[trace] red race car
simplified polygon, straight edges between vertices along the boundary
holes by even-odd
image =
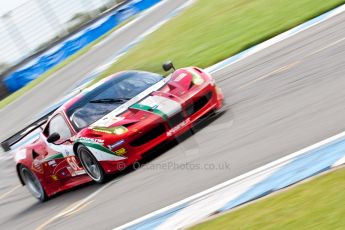
[[[19,149],[15,155],[16,166],[19,178],[22,184],[26,186],[33,196],[42,201],[59,192],[93,180],[99,183],[103,183],[108,175],[119,171],[141,159],[143,155],[159,144],[173,139],[190,129],[197,120],[204,116],[221,108],[223,101],[223,95],[220,89],[216,86],[213,77],[196,66],[177,70],[166,77],[153,73],[137,71],[127,71],[118,73],[109,77],[86,89],[53,112],[47,119],[37,123],[34,127],[37,137],[35,141]],[[170,61],[162,66],[167,71],[174,68]]]

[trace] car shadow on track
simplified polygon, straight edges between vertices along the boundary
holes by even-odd
[[[225,114],[228,110],[224,109],[223,110],[209,114],[202,118],[196,123],[194,125],[192,129],[177,137],[172,141],[163,142],[163,143],[157,146],[151,150],[147,153],[143,154],[143,159],[131,166],[127,168],[122,172],[119,173],[121,176],[134,171],[158,158],[159,157],[165,153],[178,145],[183,144],[184,142],[203,129],[208,126],[215,121]]]

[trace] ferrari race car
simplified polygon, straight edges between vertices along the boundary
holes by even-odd
[[[159,144],[173,139],[190,129],[194,123],[204,116],[221,108],[223,101],[222,91],[215,85],[215,81],[209,74],[197,67],[184,68],[176,70],[170,61],[162,66],[167,71],[174,69],[173,73],[166,77],[154,73],[138,71],[125,71],[113,75],[84,90],[61,106],[44,120],[36,124],[29,131],[25,131],[25,135],[35,129],[38,133],[36,140],[19,149],[15,154],[16,167],[21,183],[27,187],[34,197],[42,201],[59,192],[93,180],[99,183],[104,182],[108,175],[119,171],[142,159],[143,155]]]

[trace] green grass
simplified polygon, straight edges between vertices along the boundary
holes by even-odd
[[[255,0],[199,0],[196,4],[189,9],[180,16],[174,19],[153,34],[147,39],[126,55],[101,75],[99,79],[105,76],[118,71],[128,69],[139,69],[162,73],[161,67],[161,63],[167,60],[173,60],[177,67],[181,67],[195,65],[201,67],[207,67],[233,55],[243,50],[291,28],[301,23],[335,7],[345,2],[344,0]]]
[[[217,229],[267,229],[271,230],[298,229],[323,230],[330,229],[334,230],[339,229],[345,229],[345,167],[295,187],[239,209],[221,216],[217,218],[195,226],[190,230]]]
[[[3,108],[24,94],[44,81],[53,74],[59,70],[63,68],[77,59],[89,51],[90,51],[93,46],[97,44],[104,39],[109,35],[115,31],[122,27],[134,18],[135,17],[132,17],[127,20],[126,20],[110,31],[100,37],[74,54],[63,61],[46,72],[44,73],[39,77],[32,81],[28,84],[22,88],[15,92],[11,94],[2,100],[0,102],[0,109]]]
[[[98,77],[96,81],[112,73],[127,69],[138,69],[162,73],[161,67],[161,63],[167,60],[173,60],[177,67],[189,66],[194,65],[202,67],[206,67],[216,63],[245,49],[259,43],[339,5],[345,3],[345,0],[264,0],[198,0],[196,4],[185,12],[180,16],[174,19],[153,34]],[[92,44],[52,69],[20,90],[11,95],[0,102],[0,108],[5,106],[46,79],[58,70],[67,65],[89,50],[95,44]]]

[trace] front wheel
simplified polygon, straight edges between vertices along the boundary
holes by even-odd
[[[29,169],[26,167],[22,165],[20,168],[20,174],[23,181],[29,191],[34,197],[42,202],[46,201],[48,197],[47,196],[44,190],[44,189],[36,175]]]
[[[97,160],[93,155],[85,146],[81,145],[79,145],[77,149],[77,154],[82,165],[87,174],[96,182],[99,183],[103,183],[107,180],[106,175],[103,169]]]

